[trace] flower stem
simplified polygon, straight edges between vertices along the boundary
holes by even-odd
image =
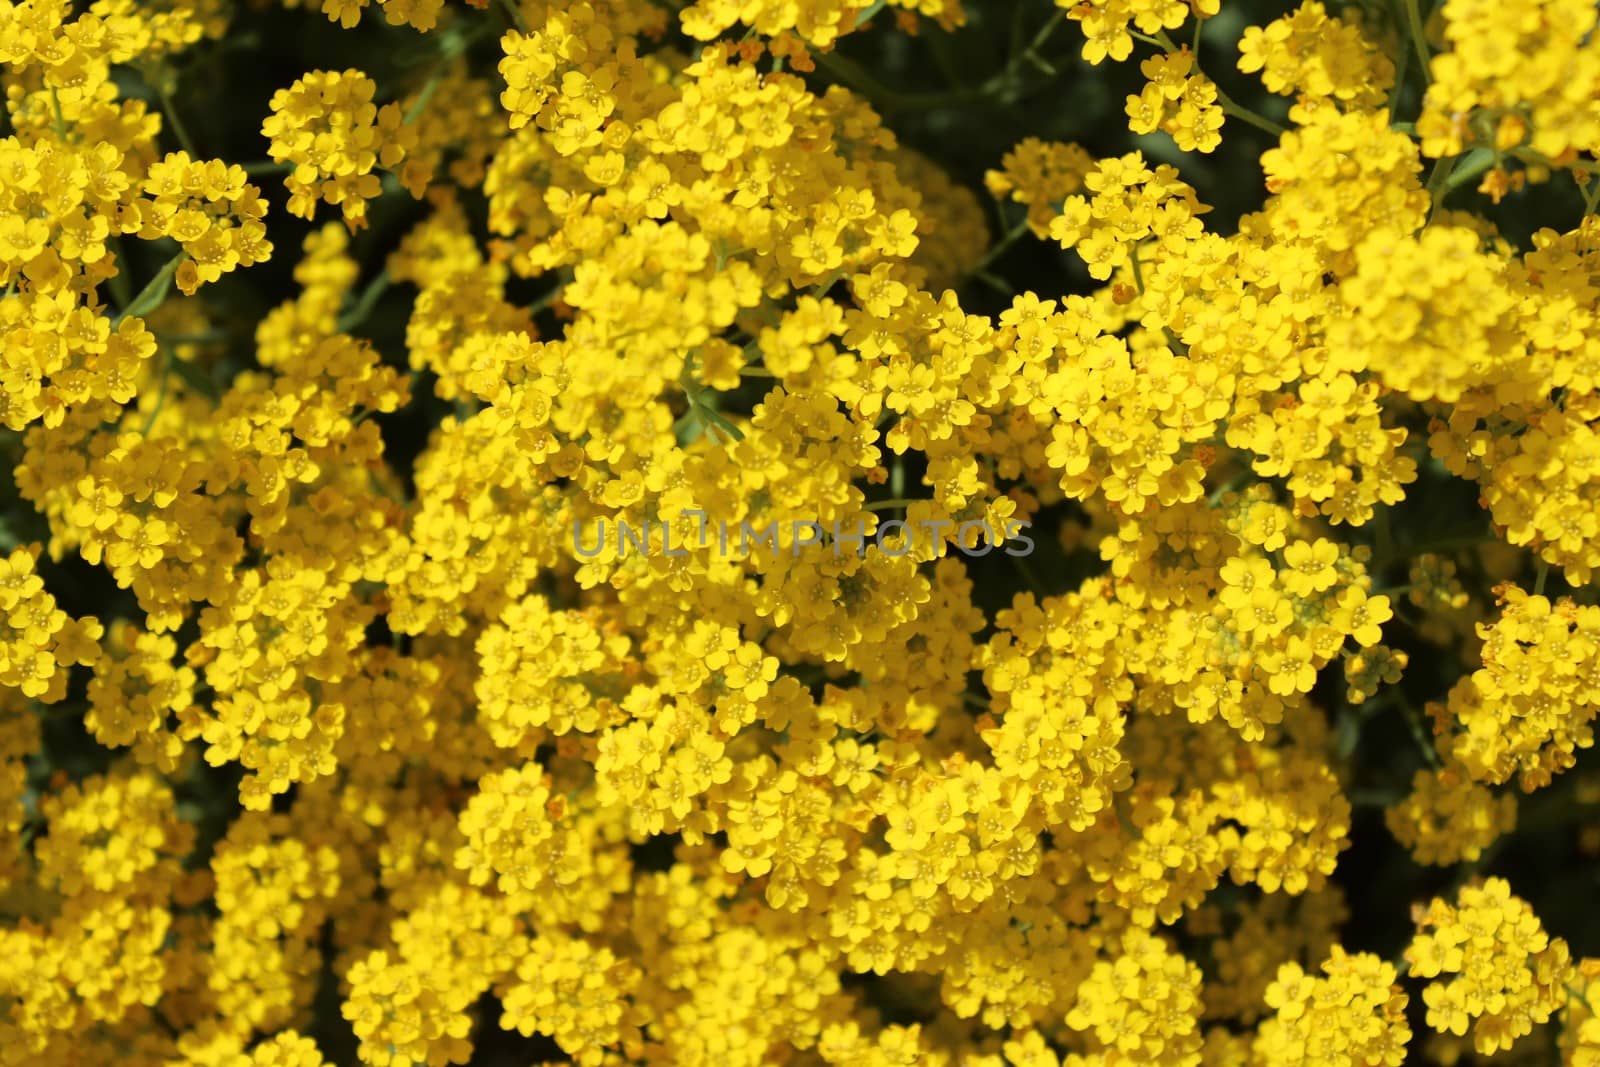
[[[502,5],[516,27],[523,34],[529,34],[529,27],[520,10],[517,0],[501,0]]]
[[[352,308],[338,320],[337,327],[340,332],[346,332],[363,323],[391,283],[391,277],[386,269],[381,271],[369,282]]]
[[[176,109],[170,94],[158,81],[156,90],[162,105],[164,114],[170,122],[175,136],[182,148],[192,160],[199,160],[200,157],[191,138]]]
[[[1007,232],[969,272],[969,276],[975,277],[986,273],[991,266],[1023,237],[1030,229],[1025,220]]]
[[[1287,131],[1285,127],[1237,103],[1222,90],[1220,86],[1216,86],[1217,102],[1225,114],[1245,122],[1275,137],[1280,137]]]
[[[1225,114],[1245,122],[1275,137],[1281,137],[1286,131],[1285,127],[1240,104],[1223,91],[1220,85],[1211,79],[1217,94],[1217,103]],[[1177,45],[1164,30],[1151,37],[1131,30],[1132,36],[1163,48],[1168,54],[1175,54],[1183,50],[1182,46]],[[1197,52],[1195,58],[1195,73],[1202,73]]]
[[[1421,75],[1425,86],[1430,81],[1429,58],[1428,47],[1426,43],[1424,26],[1421,16],[1418,0],[1401,0],[1404,9],[1410,37],[1417,57],[1420,61]]]
[[[113,316],[112,323],[114,327],[130,315],[145,316],[160,306],[169,292],[173,277],[179,267],[186,257],[186,253],[181,251],[167,262],[134,299],[131,303]]]

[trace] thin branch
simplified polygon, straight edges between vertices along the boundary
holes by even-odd
[[[195,145],[182,121],[170,95],[165,86],[158,81],[156,91],[162,104],[164,114],[171,123],[174,134],[183,150],[194,160],[199,160],[200,156],[196,149]]]
[[[134,299],[131,303],[115,314],[112,319],[113,328],[129,315],[142,316],[147,315],[161,305],[168,293],[175,273],[186,257],[186,253],[181,251],[167,262]]]
[[[369,282],[352,308],[338,319],[337,326],[338,332],[346,332],[363,323],[391,283],[391,277],[386,269],[381,271]]]
[[[1425,38],[1425,31],[1417,0],[1401,0],[1405,13],[1410,37],[1421,66],[1421,73],[1424,85],[1429,84],[1431,77],[1429,66],[1430,58]]]

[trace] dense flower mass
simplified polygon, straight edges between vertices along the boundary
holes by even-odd
[[[1594,748],[1600,677],[1600,8],[1593,1],[923,0],[0,0],[0,1067],[409,1067],[515,1063],[1028,1067],[1398,1067],[1403,1063],[1600,1065],[1600,925],[1590,912],[1600,815]]]

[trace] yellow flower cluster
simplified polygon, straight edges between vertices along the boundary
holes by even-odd
[[[1433,60],[1431,81],[1416,128],[1425,154],[1435,158],[1460,154],[1466,148],[1482,144],[1501,154],[1524,149],[1547,161],[1565,166],[1579,153],[1592,157],[1600,146],[1600,116],[1593,104],[1600,91],[1600,46],[1593,35],[1600,13],[1588,0],[1538,0],[1509,9],[1483,0],[1448,0],[1439,8],[1447,51]]]
[[[1217,87],[1203,75],[1191,75],[1194,56],[1186,49],[1166,55],[1151,56],[1140,65],[1148,84],[1139,96],[1129,96],[1126,106],[1130,130],[1137,134],[1147,134],[1159,129],[1172,135],[1181,151],[1212,152],[1222,143],[1220,132],[1224,119],[1223,112],[1217,103]]]
[[[374,105],[377,83],[356,69],[341,71],[314,71],[272,96],[272,113],[263,124],[261,133],[271,141],[269,152],[273,159],[294,165],[286,184],[290,193],[286,209],[302,218],[311,218],[319,201],[338,206],[352,230],[365,224],[367,202],[377,196],[382,188],[378,168],[393,170],[404,158],[413,135],[402,123],[403,115],[399,104]]]
[[[1066,198],[1079,192],[1083,186],[1083,179],[1094,166],[1094,160],[1086,150],[1075,144],[1048,143],[1036,138],[1027,138],[1004,156],[1001,169],[989,171],[985,176],[985,186],[991,194],[1025,204],[1028,210],[1027,224],[1036,237],[1047,237],[1051,222],[1060,212]]]
[[[840,37],[855,31],[884,5],[871,0],[696,0],[681,7],[680,16],[684,32],[695,39],[706,41],[715,39],[731,28],[740,25],[748,26],[751,32],[779,40],[790,36],[812,47],[827,49]],[[889,0],[891,6],[934,19],[947,29],[965,23],[965,12],[959,0]]]
[[[93,616],[75,621],[59,608],[35,568],[36,554],[20,547],[0,562],[0,674],[0,686],[42,703],[56,703],[66,696],[69,670],[73,665],[93,663],[100,655],[97,642],[104,629]]]
[[[407,25],[419,31],[434,30],[445,0],[376,0],[388,25]],[[338,22],[345,30],[356,27],[371,0],[321,0],[320,7],[330,20]],[[284,0],[288,6],[296,6],[299,0]]]
[[[1480,860],[1486,849],[1516,826],[1517,801],[1514,794],[1496,794],[1490,787],[1464,779],[1461,769],[1453,765],[1437,770],[1419,770],[1414,777],[1411,792],[1404,801],[1386,810],[1386,823],[1396,839],[1409,848],[1417,862],[1444,866]]]
[[[1436,897],[1418,916],[1419,933],[1404,954],[1414,976],[1432,979],[1422,990],[1430,1027],[1459,1036],[1470,1032],[1476,1051],[1487,1056],[1510,1047],[1566,1002],[1573,969],[1565,941],[1548,936],[1528,904],[1512,895],[1507,881],[1493,877],[1480,886],[1464,886],[1453,904]]]
[[[1430,22],[1414,0],[1339,11],[1313,0],[1258,27],[1217,0],[1058,0],[1034,43],[982,92],[1022,93],[1021,73],[1137,60],[1143,88],[1109,110],[1141,147],[1096,157],[1081,143],[1030,135],[978,165],[992,206],[901,139],[885,117],[946,94],[890,94],[844,53],[899,31],[1025,25],[1033,6],[937,0],[379,1],[388,32],[351,0],[244,13],[212,0],[0,0],[6,135],[0,143],[0,892],[0,1067],[117,1063],[140,1067],[444,1067],[519,1038],[586,1065],[1073,1067],[1374,1067],[1534,1052],[1600,1065],[1600,962],[1576,954],[1489,865],[1594,813],[1576,781],[1600,710],[1600,167],[1600,55],[1592,3],[1444,1]],[[239,137],[265,159],[207,157],[177,119],[170,85],[247,20],[286,20],[350,42],[407,40],[405,56],[273,79]],[[1557,173],[1576,181],[1583,215],[1554,200],[1524,236],[1488,208]],[[1406,922],[1399,892],[1359,885],[1379,863],[1423,898],[1395,951],[1365,950]],[[1209,171],[1251,143],[1248,208]],[[999,263],[1071,263],[1014,290]],[[288,250],[283,292],[254,267]],[[270,225],[340,213],[270,242]],[[1233,71],[1213,61],[1226,33],[1238,35]]]
[[[1134,40],[1129,29],[1130,23],[1143,35],[1150,35],[1181,27],[1192,17],[1203,19],[1217,15],[1220,10],[1220,0],[1055,0],[1056,4],[1067,12],[1068,17],[1080,23],[1085,40],[1082,50],[1083,59],[1096,65],[1108,58],[1117,62],[1125,61],[1132,52]]]
[[[1262,1063],[1304,1064],[1308,1067],[1341,1067],[1348,1064],[1397,1067],[1405,1062],[1410,1030],[1405,1018],[1406,995],[1398,990],[1395,966],[1367,953],[1350,955],[1337,945],[1321,966],[1323,977],[1311,977],[1296,962],[1285,963],[1265,993],[1265,1001],[1276,1013],[1261,1026],[1252,1051]]]
[[[1600,606],[1579,606],[1564,598],[1556,603],[1513,586],[1504,588],[1501,614],[1490,624],[1479,623],[1483,666],[1458,682],[1448,695],[1448,710],[1453,727],[1441,747],[1474,780],[1490,784],[1502,783],[1516,774],[1527,791],[1549,783],[1553,776],[1573,766],[1578,750],[1592,747],[1594,739],[1590,721],[1600,709]]]
[[[124,207],[124,229],[148,241],[165,235],[178,242],[185,257],[176,271],[176,284],[183,293],[191,296],[201,284],[217,281],[224,273],[267,260],[272,250],[262,220],[267,208],[256,187],[247,183],[243,167],[224,164],[221,160],[197,161],[178,151],[149,167],[143,188],[149,200]]]
[[[1600,1062],[1600,1018],[1591,1006],[1600,990],[1596,983],[1600,976],[1600,961],[1586,959],[1579,963],[1569,985],[1569,990],[1572,994],[1562,1011],[1562,1034],[1560,1048],[1571,1067],[1593,1067]]]
[[[1331,100],[1346,107],[1382,107],[1395,78],[1394,64],[1357,24],[1329,15],[1326,6],[1316,0],[1305,0],[1295,11],[1261,27],[1247,27],[1239,42],[1239,70],[1258,74],[1268,91],[1307,100]]]

